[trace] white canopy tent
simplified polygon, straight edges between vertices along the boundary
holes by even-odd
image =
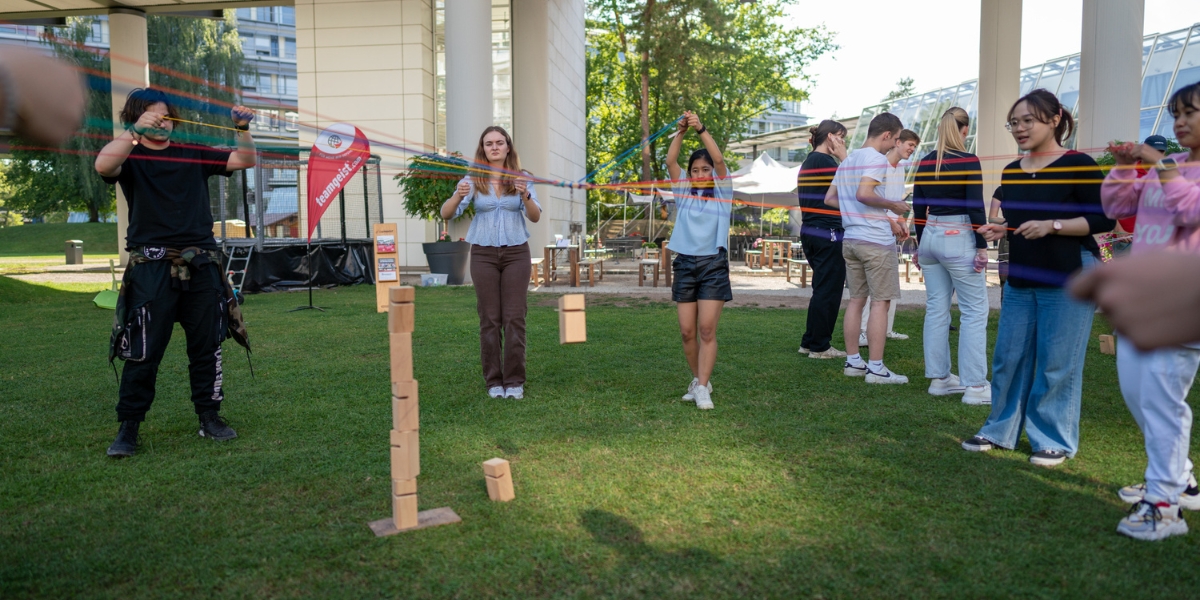
[[[733,190],[735,199],[760,205],[770,205],[762,210],[768,210],[772,207],[797,207],[799,203],[797,193],[797,183],[800,167],[785,167],[767,154],[763,152],[752,163],[733,173]],[[788,227],[795,235],[800,230],[801,214],[797,211],[792,211]]]

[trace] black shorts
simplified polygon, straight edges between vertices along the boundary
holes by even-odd
[[[672,289],[673,301],[683,303],[705,300],[731,301],[733,298],[730,284],[727,252],[723,247],[717,254],[708,256],[698,256],[677,254],[672,262],[674,277]]]

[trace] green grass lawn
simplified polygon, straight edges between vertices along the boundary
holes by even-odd
[[[76,239],[84,241],[84,257],[95,255],[115,255],[119,252],[117,236],[117,227],[115,223],[58,223],[56,224],[34,224],[0,228],[0,257],[53,256],[63,259],[66,240]]]
[[[236,344],[225,344],[226,415],[241,437],[223,445],[199,438],[188,395],[184,348],[179,330],[160,372],[158,401],[143,427],[140,455],[116,462],[103,454],[116,431],[114,375],[104,360],[112,312],[92,308],[86,286],[35,287],[0,277],[0,325],[8,335],[0,358],[0,597],[21,597],[445,597],[1048,598],[1184,598],[1200,590],[1200,533],[1156,543],[1133,541],[1114,532],[1125,509],[1113,492],[1142,478],[1142,440],[1117,391],[1114,357],[1099,354],[1095,338],[1087,358],[1081,453],[1058,470],[1030,466],[1027,443],[1018,452],[966,453],[958,443],[976,432],[989,410],[924,393],[919,312],[899,312],[895,327],[914,338],[889,344],[888,365],[915,380],[905,387],[875,387],[841,376],[840,362],[811,360],[796,353],[804,312],[778,309],[727,309],[719,329],[721,352],[714,379],[716,410],[703,412],[678,400],[690,378],[680,350],[673,305],[634,300],[592,301],[587,344],[559,346],[552,297],[532,295],[528,329],[529,382],[525,401],[487,400],[480,377],[474,295],[470,289],[417,290],[416,373],[422,389],[420,508],[453,507],[463,523],[377,539],[365,523],[389,516],[388,433],[390,425],[386,317],[373,311],[374,290],[364,286],[317,292],[316,301],[330,312],[285,312],[307,300],[302,294],[252,295],[244,307],[255,347],[253,379]],[[517,499],[505,505],[488,501],[480,463],[497,455],[512,461]]]

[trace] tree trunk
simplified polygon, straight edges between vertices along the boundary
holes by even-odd
[[[640,42],[641,46],[641,75],[640,112],[643,137],[642,158],[642,181],[651,181],[651,149],[649,144],[645,143],[650,136],[649,113],[649,41],[653,11],[657,0],[647,0],[643,16],[642,38]]]

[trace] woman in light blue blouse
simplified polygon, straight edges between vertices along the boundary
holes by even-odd
[[[490,126],[483,131],[473,162],[480,170],[459,182],[455,194],[442,205],[441,214],[444,219],[456,218],[473,202],[476,211],[465,240],[472,244],[470,268],[476,294],[480,326],[481,360],[486,387],[491,398],[523,398],[526,373],[525,341],[528,284],[531,273],[531,258],[525,221],[538,222],[542,209],[528,180],[516,176],[523,172],[510,136],[501,126]]]
[[[676,256],[672,262],[674,278],[672,296],[676,303],[684,350],[693,378],[683,399],[695,402],[699,409],[713,409],[711,377],[717,354],[716,328],[725,302],[732,300],[727,251],[727,242],[732,210],[732,185],[723,156],[714,140],[694,113],[686,112],[679,124],[679,131],[668,150],[667,165],[677,203],[676,221],[668,247]],[[682,180],[678,159],[683,139],[689,129],[697,133],[704,147],[693,152],[689,158],[686,178]]]

